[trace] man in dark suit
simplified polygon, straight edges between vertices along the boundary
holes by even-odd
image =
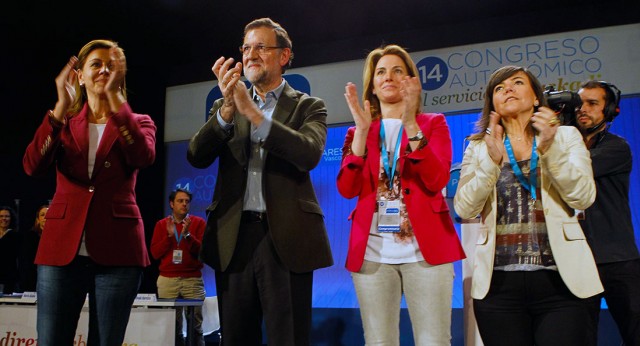
[[[326,109],[323,101],[293,89],[281,76],[293,58],[291,39],[282,27],[268,18],[253,20],[245,27],[244,41],[241,47],[242,63],[222,57],[217,60],[212,69],[217,78],[223,97],[214,103],[207,122],[190,141],[187,158],[194,167],[205,168],[219,158],[219,171],[212,205],[207,208],[208,220],[202,246],[201,259],[215,269],[223,345],[262,345],[261,326],[264,315],[269,345],[309,345],[313,270],[329,266],[333,263],[323,216],[311,182],[309,173],[321,159],[326,139]],[[239,81],[242,70],[252,86],[249,90]]]

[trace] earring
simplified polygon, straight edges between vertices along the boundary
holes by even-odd
[[[82,86],[85,84],[81,81],[79,81],[79,85]]]
[[[537,100],[534,101],[534,105],[535,107],[539,106],[539,101]]]

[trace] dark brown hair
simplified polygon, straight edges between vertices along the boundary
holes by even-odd
[[[485,89],[484,106],[481,114],[475,125],[476,132],[469,137],[470,140],[477,140],[483,138],[490,121],[490,113],[495,110],[493,102],[493,96],[495,87],[502,82],[517,73],[522,72],[526,74],[530,82],[530,84],[538,101],[540,106],[546,106],[546,102],[544,96],[544,89],[542,85],[529,69],[524,67],[508,65],[500,68],[493,72]]]
[[[39,214],[42,209],[49,208],[49,205],[41,205],[36,211],[35,215],[35,219],[33,228],[35,229],[39,229]]]
[[[276,43],[278,47],[288,48],[291,51],[288,62],[282,68],[282,73],[286,72],[286,69],[291,67],[292,62],[294,55],[292,49],[292,42],[286,30],[278,23],[269,18],[262,18],[254,20],[245,26],[244,31],[244,37],[251,30],[262,27],[266,27],[271,29],[274,31],[276,38]]]

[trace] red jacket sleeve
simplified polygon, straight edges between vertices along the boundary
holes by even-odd
[[[171,245],[171,239],[168,235],[166,228],[168,218],[164,218],[156,223],[154,228],[154,232],[152,237],[151,248],[151,253],[153,257],[157,260],[159,260],[163,257],[169,252]]]

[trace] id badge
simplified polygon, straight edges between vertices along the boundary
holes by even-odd
[[[173,263],[176,264],[181,264],[182,262],[182,260],[183,250],[175,249],[177,250],[173,250]]]
[[[382,200],[378,201],[378,232],[389,233],[395,233],[400,232],[400,224],[401,220],[400,215],[400,199],[396,200]]]

